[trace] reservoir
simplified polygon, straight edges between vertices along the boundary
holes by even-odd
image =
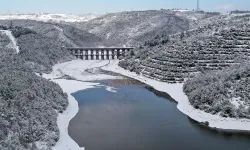
[[[169,96],[167,94],[155,91],[144,84],[130,79],[126,80],[123,80],[116,80],[100,81],[101,86],[94,88],[76,92],[72,94],[78,102],[79,108],[78,114],[70,121],[69,128],[69,134],[73,140],[77,142],[81,147],[85,147],[86,150],[237,150],[250,150],[250,134],[248,133],[228,132],[211,129],[192,120],[182,113],[177,108],[177,103]],[[115,89],[110,89],[106,87],[112,85]]]

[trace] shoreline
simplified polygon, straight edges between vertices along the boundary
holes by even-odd
[[[216,129],[224,130],[231,131],[229,130],[240,131],[250,131],[250,120],[246,119],[226,118],[224,118],[218,115],[213,115],[197,109],[193,108],[193,107],[189,102],[188,98],[185,94],[182,89],[183,87],[183,83],[171,84],[166,83],[147,78],[143,76],[137,74],[133,72],[130,72],[118,66],[118,61],[114,61],[109,65],[104,67],[101,69],[121,74],[122,75],[129,77],[142,82],[150,86],[159,91],[167,93],[174,99],[178,102],[177,107],[180,111],[195,121],[202,123],[208,121],[209,123],[208,127]]]
[[[71,80],[61,79],[57,79],[55,80],[51,80],[54,82],[60,85],[60,86],[65,93],[67,93],[68,97],[69,104],[67,108],[62,114],[58,114],[57,123],[60,132],[60,136],[59,140],[54,147],[51,148],[54,150],[82,150],[86,149],[83,147],[79,147],[79,146],[68,134],[68,126],[71,119],[75,117],[75,116],[78,112],[79,109],[77,100],[75,100],[75,98],[70,94],[81,90],[86,90],[84,89],[94,88],[94,86],[98,85],[98,83],[82,82]]]
[[[54,65],[53,68],[52,72],[49,74],[43,74],[42,77],[58,84],[61,88],[68,96],[68,100],[69,104],[66,110],[62,113],[58,113],[57,122],[58,127],[60,132],[59,139],[56,143],[56,145],[52,147],[52,150],[85,150],[85,148],[83,147],[79,147],[79,145],[69,136],[68,132],[68,128],[70,120],[75,117],[75,116],[78,112],[79,108],[77,100],[71,95],[73,93],[82,90],[91,89],[89,88],[94,88],[100,84],[95,82],[90,82],[95,80],[97,80],[95,81],[106,79],[117,79],[120,77],[117,77],[109,75],[99,74],[96,75],[89,73],[84,72],[88,69],[96,68],[97,67],[101,67],[108,64],[110,62],[108,61],[87,61],[83,62],[79,60],[74,60],[72,61],[71,61]],[[68,75],[73,77],[78,80],[72,80],[62,79],[60,78],[66,75]],[[107,87],[107,91],[108,90],[112,92],[116,92],[114,91],[116,90],[111,87]]]
[[[74,97],[71,94],[78,91],[87,89],[92,88],[99,85],[99,83],[93,82],[94,80],[117,79],[121,78],[123,76],[128,77],[146,84],[158,91],[166,93],[172,97],[178,104],[177,105],[178,110],[179,110],[193,120],[200,123],[208,121],[210,129],[218,129],[228,131],[250,131],[250,120],[244,119],[223,118],[219,116],[206,113],[200,110],[194,109],[189,102],[187,97],[183,91],[182,92],[183,83],[171,84],[166,83],[147,78],[143,76],[137,74],[124,69],[118,66],[118,61],[91,61],[74,60],[64,63],[55,65],[52,72],[49,74],[44,74],[43,77],[52,81],[60,85],[62,89],[68,96],[69,105],[65,111],[61,115],[59,112],[57,119],[57,124],[60,132],[60,136],[59,140],[56,145],[52,147],[52,150],[84,150],[84,148],[80,148],[76,142],[68,135],[68,126],[71,119],[77,114],[79,109],[78,104]],[[97,68],[95,67],[100,67],[102,70],[115,73],[121,75],[121,76],[114,76],[106,74],[91,74],[84,72],[88,69]],[[57,79],[65,75],[69,75],[81,81],[63,79]],[[115,90],[111,87],[106,89],[115,92]],[[102,65],[109,63],[108,65]]]

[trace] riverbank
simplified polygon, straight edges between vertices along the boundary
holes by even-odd
[[[119,78],[116,76],[105,74],[95,73],[95,71],[99,68],[103,67],[110,64],[110,61],[108,60],[102,60],[104,61],[96,60],[87,61],[77,60],[73,60],[71,61],[59,64],[56,64],[53,68],[52,72],[49,74],[43,74],[42,76],[47,79],[56,79],[65,77],[65,75],[75,78],[76,80],[85,81],[93,81],[107,79],[115,79]]]
[[[151,86],[157,90],[160,91],[168,93],[170,96],[178,102],[177,108],[182,112],[194,120],[198,122],[209,122],[209,127],[213,128],[217,128],[225,130],[233,130],[246,131],[250,131],[250,120],[246,119],[244,119],[224,118],[218,115],[213,115],[200,110],[194,109],[192,105],[189,102],[188,98],[183,91],[183,84],[177,83],[179,84],[170,84],[162,82],[147,78],[137,74],[124,69],[118,66],[118,61],[112,61],[109,65],[101,68],[105,70],[110,71],[121,74],[128,77],[138,80]]]
[[[95,88],[93,87],[99,84],[96,83],[82,82],[70,80],[60,79],[56,80],[51,80],[54,82],[58,84],[59,84],[63,91],[67,93],[68,97],[69,104],[66,110],[61,114],[60,113],[57,119],[57,123],[60,131],[60,138],[56,145],[53,148],[53,150],[84,150],[84,148],[80,148],[77,143],[73,140],[71,138],[68,134],[68,126],[71,119],[77,114],[78,110],[79,110],[77,101],[75,99],[71,94],[72,93],[77,92],[75,91],[83,90],[91,88]]]
[[[68,126],[70,121],[77,113],[79,109],[78,104],[74,97],[71,94],[78,91],[83,90],[89,89],[99,85],[99,83],[87,82],[90,81],[100,80],[107,79],[117,79],[122,78],[116,76],[101,74],[96,74],[86,71],[91,69],[96,68],[102,67],[109,64],[109,61],[88,61],[74,60],[66,63],[58,64],[53,67],[53,71],[49,74],[43,74],[42,77],[52,81],[60,85],[60,86],[65,93],[67,93],[68,97],[69,104],[66,110],[62,113],[58,114],[57,122],[60,133],[60,137],[58,142],[56,144],[52,149],[55,150],[84,150],[84,148],[79,146],[68,134]],[[107,86],[105,90],[115,92],[115,90],[113,87]],[[64,79],[67,76],[75,79],[70,80]]]

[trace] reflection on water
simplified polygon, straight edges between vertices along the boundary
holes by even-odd
[[[104,81],[100,83],[105,86],[113,84],[117,89],[117,93],[113,93],[105,90],[105,87],[98,87],[74,93],[73,95],[77,100],[79,104],[79,112],[71,121],[69,127],[69,134],[80,146],[84,146],[88,150],[173,150],[224,150],[222,149],[231,150],[246,150],[250,149],[250,136],[246,133],[238,133],[224,132],[207,128],[190,119],[179,111],[176,107],[176,102],[167,94],[155,91],[151,88],[147,87],[143,84],[132,81],[117,80],[115,81]]]

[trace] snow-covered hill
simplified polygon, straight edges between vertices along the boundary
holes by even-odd
[[[115,41],[116,43],[130,45],[137,45],[151,39],[157,35],[162,34],[169,35],[188,30],[193,27],[197,25],[199,21],[203,20],[204,18],[208,18],[219,14],[197,12],[193,11],[183,11],[161,10],[150,10],[148,11],[142,11],[122,12],[109,14],[98,17],[87,22],[80,23],[76,26],[81,29],[86,30],[91,33],[95,34],[103,38]]]
[[[249,15],[234,16],[220,15],[212,19],[209,18],[198,24],[198,27],[179,34],[170,35],[157,35],[155,38],[148,41],[138,49],[135,50],[135,56],[129,56],[120,64],[127,69],[141,73],[152,78],[167,82],[182,82],[191,74],[196,73],[200,70],[219,70],[230,66],[248,59],[249,51],[249,43],[248,41],[250,36],[249,31]]]
[[[101,15],[89,14],[74,15],[70,14],[69,15],[65,14],[0,14],[0,20],[19,20],[32,20],[48,22],[83,22],[88,21],[97,17]]]

